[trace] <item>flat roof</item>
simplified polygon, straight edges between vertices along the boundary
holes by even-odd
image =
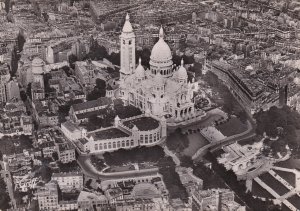
[[[105,140],[108,139],[112,139],[124,137],[129,137],[130,135],[124,132],[117,128],[109,128],[107,129],[106,129],[89,133],[90,134],[88,135],[93,137],[95,141]]]

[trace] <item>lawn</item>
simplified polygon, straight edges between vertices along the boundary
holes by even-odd
[[[291,197],[287,199],[287,200],[297,208],[297,210],[300,210],[300,197],[296,194]]]
[[[98,171],[102,171],[106,166],[106,163],[105,165],[104,159],[102,159],[95,155],[91,155],[90,158],[91,163]]]
[[[130,164],[129,165],[119,166],[112,166],[105,170],[104,172],[119,172],[130,171],[135,170],[134,166]]]
[[[232,117],[229,121],[219,125],[216,128],[224,135],[228,137],[233,135],[241,133],[247,130],[247,125],[243,124],[238,118],[234,117]]]
[[[196,153],[198,149],[208,144],[209,142],[199,133],[192,133],[187,136],[189,143],[188,147],[184,149],[183,154],[191,157]]]
[[[280,182],[271,175],[268,173],[266,173],[259,176],[259,178],[271,188],[281,196],[288,192],[290,190],[287,188]]]
[[[273,171],[285,180],[291,185],[294,187],[296,187],[296,181],[295,174],[291,172],[282,171],[278,170],[273,170]]]
[[[255,181],[253,179],[252,188],[252,193],[255,197],[256,196],[265,198],[274,199],[275,197],[262,187]]]

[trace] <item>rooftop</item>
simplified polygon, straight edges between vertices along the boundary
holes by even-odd
[[[130,136],[126,133],[122,131],[117,128],[111,128],[107,129],[100,130],[93,132],[89,133],[88,137],[92,136],[96,142],[97,141],[99,140],[114,139],[124,137],[128,137]]]
[[[82,178],[83,174],[80,172],[65,172],[61,173],[54,173],[52,174],[52,178],[59,177],[78,177],[76,176],[80,177],[81,176]]]
[[[112,100],[110,98],[104,97],[102,97],[96,100],[88,101],[86,102],[73,105],[72,106],[75,112],[78,111],[87,109],[91,108],[95,108],[95,107],[108,105],[112,103]]]

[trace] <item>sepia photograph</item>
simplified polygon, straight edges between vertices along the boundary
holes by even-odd
[[[300,0],[0,0],[0,211],[300,211]]]

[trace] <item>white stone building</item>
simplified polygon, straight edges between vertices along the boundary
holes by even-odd
[[[139,64],[135,69],[135,35],[127,14],[126,19],[120,39],[121,52],[120,87],[120,98],[127,104],[129,104],[139,108],[146,113],[147,109],[153,115],[159,117],[165,116],[168,123],[179,124],[188,120],[196,119],[196,117],[204,115],[203,111],[197,111],[194,106],[193,97],[193,93],[198,90],[198,84],[194,80],[188,81],[188,77],[187,70],[184,68],[183,61],[180,67],[175,67],[172,61],[172,53],[169,46],[164,40],[164,33],[162,28],[160,29],[158,42],[153,47],[150,58],[150,69],[146,71],[141,64],[141,60],[139,60]]]

